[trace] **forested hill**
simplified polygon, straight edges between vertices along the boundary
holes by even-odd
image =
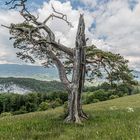
[[[10,77],[8,78],[0,78],[0,92],[10,92],[24,94],[22,93],[33,92],[37,92],[41,93],[56,91],[60,91],[64,90],[64,88],[62,84],[60,82],[56,81],[42,81],[29,78],[16,78]]]

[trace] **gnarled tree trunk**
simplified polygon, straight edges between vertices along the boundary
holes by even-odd
[[[85,72],[85,62],[86,64],[85,57],[85,48],[86,44],[85,33],[85,25],[83,15],[80,15],[79,23],[78,28],[76,39],[76,44],[74,55],[74,64],[73,71],[72,82],[71,87],[69,91],[68,108],[68,117],[66,119],[67,122],[72,122],[81,123],[82,120],[87,118],[86,114],[83,112],[81,104],[81,94],[84,86]]]

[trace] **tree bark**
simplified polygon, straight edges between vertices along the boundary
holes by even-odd
[[[84,86],[85,72],[85,62],[86,64],[85,51],[86,42],[85,35],[85,26],[84,19],[83,15],[80,15],[79,23],[77,32],[76,41],[76,45],[74,55],[74,64],[73,71],[72,82],[71,89],[69,94],[68,105],[68,117],[66,118],[66,122],[70,122],[81,123],[81,122],[83,119],[87,119],[87,115],[83,112],[81,102],[81,94]]]

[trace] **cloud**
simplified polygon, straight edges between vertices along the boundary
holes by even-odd
[[[47,23],[49,27],[53,30],[56,35],[56,40],[60,39],[61,43],[63,43],[68,46],[70,47],[74,47],[75,43],[76,34],[77,30],[78,22],[80,14],[80,13],[84,13],[85,17],[86,28],[86,32],[88,35],[92,35],[91,34],[88,30],[89,27],[91,27],[93,20],[92,13],[91,13],[87,11],[83,11],[83,10],[79,8],[78,10],[73,9],[72,5],[71,5],[70,1],[64,2],[66,3],[61,3],[60,1],[52,0],[49,3],[45,2],[44,3],[43,8],[39,9],[38,10],[38,11],[40,18],[41,21],[45,20],[46,17],[50,15],[53,11],[51,5],[52,5],[52,3],[56,10],[67,15],[69,21],[72,23],[73,27],[74,28],[70,28],[65,21],[63,21],[59,19],[53,18],[55,19],[51,20]]]
[[[42,21],[48,16],[52,13],[51,3],[57,11],[67,14],[68,20],[71,21],[74,27],[70,28],[63,20],[57,19],[50,20],[47,24],[54,32],[56,35],[56,40],[61,40],[59,41],[69,47],[75,47],[75,40],[78,23],[78,20],[80,13],[84,13],[85,20],[86,26],[86,37],[89,37],[88,45],[90,44],[94,44],[98,47],[104,50],[110,51],[124,55],[127,60],[128,58],[130,62],[130,66],[140,70],[140,52],[140,38],[139,40],[140,32],[140,1],[138,0],[94,0],[77,0],[86,6],[79,7],[79,4],[75,10],[71,4],[72,0],[71,1],[67,0],[61,2],[57,0],[50,0],[49,2],[45,1],[42,6],[37,6],[37,12],[33,12],[36,14],[39,13],[39,20]],[[9,34],[7,30],[1,27],[0,28],[0,45],[1,43],[0,63],[8,62],[9,63],[21,63],[20,59],[17,59],[15,54],[16,50],[12,46],[12,42],[8,41]],[[17,11],[11,10],[13,11],[5,10],[0,10],[0,24],[4,24],[9,25],[10,22],[16,23],[21,21],[21,17],[19,15]]]
[[[75,41],[78,23],[80,13],[84,13],[85,17],[86,29],[86,33],[88,36],[92,36],[88,29],[92,24],[93,18],[91,13],[87,11],[83,11],[82,8],[77,10],[73,9],[72,5],[71,5],[70,1],[62,2],[55,0],[51,0],[48,2],[44,2],[42,6],[37,9],[37,11],[34,11],[34,14],[39,15],[39,21],[43,21],[53,12],[52,7],[52,3],[53,5],[57,11],[61,12],[67,15],[69,21],[72,23],[73,27],[74,28],[71,28],[63,21],[59,19],[54,18],[54,19],[49,21],[47,24],[54,32],[56,36],[56,40],[61,40],[59,41],[69,47],[74,47],[75,45]],[[0,53],[0,63],[4,63],[2,61],[10,63],[21,63],[21,62],[17,57],[16,59],[16,54],[15,54],[17,50],[13,48],[12,43],[12,42],[8,40],[9,36],[8,30],[4,28],[0,27],[0,36],[1,52],[5,53],[4,60]],[[22,19],[18,12],[14,10],[11,11],[7,10],[0,10],[0,24],[8,25],[11,23],[16,23],[21,22]],[[12,59],[9,59],[9,55],[10,57]]]
[[[8,29],[5,28],[1,26],[1,25],[5,25],[9,26],[11,22],[12,23],[16,23],[21,22],[21,19],[18,12],[13,10],[9,11],[11,10],[0,10],[0,59],[0,63],[16,63],[20,62],[16,57],[16,49],[13,49],[12,42],[10,41],[9,40],[10,35],[9,34]]]
[[[100,9],[100,4],[95,5],[94,7],[90,6],[90,9],[95,9],[95,6],[97,10],[93,11],[93,13],[95,17],[96,28],[92,28],[91,31],[94,36],[92,43],[96,44],[98,42],[97,46],[100,45],[98,46],[102,48],[105,50],[109,50],[116,53],[120,53],[122,55],[127,59],[130,61],[130,66],[136,68],[140,70],[140,38],[139,40],[140,32],[140,5],[140,1],[136,0],[109,0],[109,1],[103,4]],[[92,3],[92,0],[88,0],[91,1]],[[104,1],[102,0],[99,2]],[[93,40],[96,39],[96,41]]]
[[[89,31],[89,29],[92,25],[94,17],[93,13],[92,13],[87,10],[83,10],[82,8],[78,8],[77,10],[73,9],[72,5],[71,5],[70,1],[62,2],[54,0],[50,0],[48,3],[46,2],[43,3],[42,8],[41,6],[38,10],[37,8],[37,13],[35,12],[34,14],[39,14],[39,20],[42,21],[47,17],[53,12],[51,4],[52,6],[52,3],[56,10],[65,14],[67,14],[68,20],[72,22],[73,28],[71,28],[63,21],[59,19],[54,18],[56,19],[51,20],[47,23],[49,27],[53,30],[56,36],[56,40],[61,40],[59,41],[69,47],[74,47],[75,45],[75,41],[78,23],[79,17],[81,13],[84,13],[85,18],[86,30],[86,36],[90,38],[90,39],[91,40],[87,43],[90,44],[94,41],[92,40],[91,39],[93,38],[93,34]],[[2,51],[5,55],[3,56],[2,57],[0,53],[0,63],[5,63],[3,62],[12,63],[24,63],[17,58],[16,57],[16,52],[17,50],[13,48],[12,43],[12,42],[7,39],[11,36],[9,36],[8,30],[4,28],[0,28],[0,35],[1,53]],[[0,11],[0,24],[8,25],[11,23],[16,23],[21,22],[22,19],[18,12],[13,10],[12,11],[6,10],[2,10],[4,11]],[[95,43],[95,45],[99,46],[98,44],[104,43],[102,41],[94,39]],[[103,45],[99,45],[102,47],[103,47]],[[10,60],[9,58],[10,55]]]

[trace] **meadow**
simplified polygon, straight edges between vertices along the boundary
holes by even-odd
[[[85,111],[89,116],[89,120],[82,123],[82,125],[72,124],[67,124],[63,122],[64,116],[64,111],[63,107],[59,107],[54,109],[51,109],[46,111],[30,113],[20,115],[1,117],[0,120],[0,140],[140,140],[140,94],[135,95],[127,96],[111,100],[85,105],[83,107]]]

